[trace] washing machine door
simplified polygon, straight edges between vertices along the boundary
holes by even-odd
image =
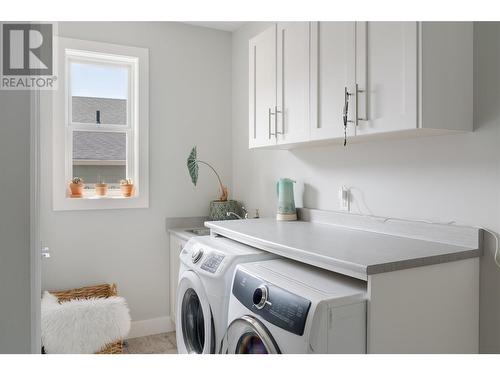
[[[203,285],[199,277],[193,271],[186,271],[180,278],[178,288],[176,325],[177,333],[177,344],[179,353],[190,354],[215,353],[215,330],[213,318],[209,302]]]
[[[231,322],[222,341],[220,352],[222,354],[281,354],[278,346],[267,328],[257,319],[248,315],[246,315]]]

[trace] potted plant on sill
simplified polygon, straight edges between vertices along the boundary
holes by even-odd
[[[95,194],[98,196],[105,196],[107,195],[108,185],[101,179],[100,178],[100,182],[95,184]]]
[[[78,177],[73,177],[69,185],[70,193],[70,197],[73,198],[80,198],[83,196],[84,182],[82,178]]]
[[[226,186],[224,186],[218,173],[210,164],[197,158],[197,150],[195,145],[191,151],[187,159],[187,168],[193,184],[196,186],[198,178],[199,163],[208,166],[213,171],[217,178],[219,183],[220,191],[219,199],[210,202],[209,213],[210,220],[222,220],[233,219],[234,217],[228,215],[228,212],[239,212],[239,207],[238,202],[234,200],[228,200],[228,190]]]
[[[120,187],[123,197],[130,197],[133,195],[134,185],[131,179],[127,178],[120,181]]]

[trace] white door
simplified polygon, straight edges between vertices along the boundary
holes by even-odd
[[[216,349],[215,332],[211,308],[203,284],[198,276],[192,271],[186,271],[181,276],[179,280],[177,305],[176,324],[176,337],[178,354],[214,354]]]
[[[272,26],[249,41],[249,148],[271,145],[276,143],[276,137],[275,133],[276,125],[276,32],[276,26]]]
[[[311,22],[311,70],[310,101],[311,111],[311,140],[339,138],[344,136],[344,126],[342,116],[345,104],[345,88],[347,87],[350,93],[354,91],[355,83],[355,22]],[[349,111],[349,120],[353,121],[354,98],[350,96]],[[355,128],[352,122],[347,124],[347,136],[355,136]]]
[[[230,323],[222,340],[221,345],[220,354],[281,354],[279,347],[271,334],[264,324],[262,324],[257,318],[247,315],[245,315],[234,320]]]
[[[365,121],[360,121],[356,129],[356,134],[369,134],[417,128],[417,92],[418,88],[417,75],[418,64],[417,59],[418,38],[417,27],[417,22],[356,22],[356,81],[359,85],[359,90],[367,90],[358,94],[359,100],[359,117],[368,119]]]
[[[310,131],[309,122],[309,39],[310,35],[308,22],[282,22],[277,25],[277,120],[276,132],[279,144],[285,144],[305,141],[309,140]]]

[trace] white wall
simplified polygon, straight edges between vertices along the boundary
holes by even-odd
[[[30,97],[28,92],[18,91],[0,91],[0,244],[0,353],[30,353],[30,232],[29,210],[30,152]]]
[[[337,190],[343,184],[354,187],[355,209],[359,206],[363,213],[406,218],[427,219],[447,222],[453,220],[471,225],[484,226],[500,232],[499,214],[500,174],[500,45],[500,24],[479,23],[475,25],[475,132],[470,134],[356,144],[347,147],[337,146],[309,148],[294,151],[248,150],[248,39],[268,26],[265,22],[246,25],[233,34],[233,114],[233,188],[236,197],[244,201],[248,208],[259,208],[264,216],[273,215],[276,207],[275,182],[279,177],[289,177],[305,182],[304,203],[306,207],[333,210],[339,209]],[[482,352],[500,352],[500,269],[495,268],[493,261],[494,243],[490,235],[485,237],[485,253],[481,261],[480,343]]]
[[[208,201],[217,197],[218,185],[215,176],[201,166],[198,187],[192,186],[186,167],[186,159],[192,146],[197,144],[200,157],[214,164],[231,189],[231,161],[228,156],[231,151],[230,103],[231,87],[231,37],[229,33],[176,23],[160,22],[100,23],[68,22],[59,24],[59,34],[65,37],[98,41],[149,48],[150,80],[150,208],[144,209],[56,212],[51,210],[51,152],[50,121],[44,124],[42,135],[42,182],[41,233],[43,242],[51,248],[52,258],[43,265],[43,289],[62,289],[103,282],[116,282],[120,294],[126,298],[130,306],[133,320],[145,320],[167,316],[169,311],[168,292],[169,288],[168,237],[165,228],[165,217],[208,215]]]

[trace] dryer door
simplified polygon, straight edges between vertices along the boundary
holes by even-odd
[[[204,288],[199,277],[193,271],[186,271],[180,278],[178,287],[176,324],[177,332],[177,344],[179,353],[190,354],[215,353],[215,331],[213,318],[209,302]]]
[[[279,348],[267,328],[258,320],[251,316],[246,315],[231,322],[222,341],[220,352],[222,354],[281,354]]]

